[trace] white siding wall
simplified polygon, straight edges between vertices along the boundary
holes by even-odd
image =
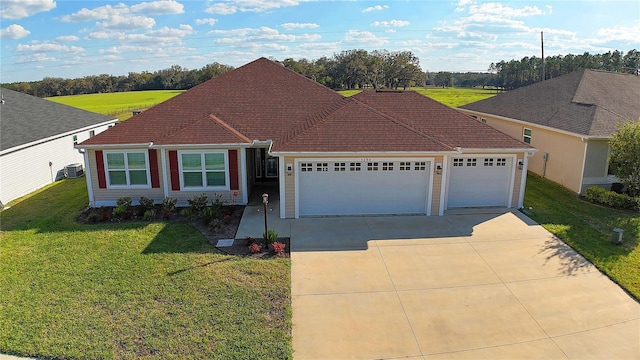
[[[90,130],[83,131],[55,139],[0,156],[0,200],[4,204],[45,186],[55,181],[58,171],[63,170],[66,165],[77,163],[84,165],[84,157],[74,148],[73,135],[77,135],[78,143],[88,139]],[[106,125],[92,129],[97,134],[107,129]],[[49,162],[53,163],[51,168]]]

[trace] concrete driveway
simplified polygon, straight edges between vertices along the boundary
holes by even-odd
[[[498,214],[467,214],[438,217],[411,216],[318,218],[299,219],[291,222],[293,335],[294,359],[510,359],[533,358],[556,359],[638,359],[640,355],[640,305],[588,262],[541,227],[519,213],[506,212]]]

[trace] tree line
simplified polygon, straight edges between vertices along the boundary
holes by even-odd
[[[542,80],[543,60],[537,56],[525,57],[520,60],[501,61],[489,65],[487,72],[425,72],[421,69],[418,58],[410,51],[399,51],[375,50],[371,52],[361,49],[343,51],[332,56],[311,60],[304,58],[297,60],[290,58],[280,61],[283,65],[330,88],[338,90],[372,88],[403,88],[428,85],[446,87],[490,87],[509,90],[528,85]],[[199,69],[190,70],[175,64],[168,69],[117,76],[104,74],[73,79],[67,79],[48,77],[40,81],[3,84],[6,88],[41,97],[141,90],[185,90],[233,69],[234,67],[213,62]],[[640,51],[633,49],[624,54],[618,50],[600,54],[591,54],[587,52],[581,55],[570,54],[544,57],[544,78],[549,79],[584,68],[638,74],[640,70]]]

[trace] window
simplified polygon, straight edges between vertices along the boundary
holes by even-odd
[[[379,163],[377,162],[369,162],[367,165],[367,171],[378,171],[379,167]]]
[[[301,166],[301,172],[311,172],[313,171],[313,167],[311,163],[302,163]]]
[[[106,172],[108,175],[108,184],[111,186],[148,186],[149,183],[147,167],[147,157],[146,152],[106,152]]]
[[[487,119],[485,118],[481,118],[481,122],[486,124],[487,123]]]
[[[415,168],[413,168],[417,171],[425,171],[426,169],[426,162],[415,162]]]
[[[407,171],[411,170],[411,162],[400,162],[399,170],[402,171]]]
[[[496,159],[496,166],[502,167],[506,166],[506,158],[500,158]]]
[[[361,163],[359,162],[351,162],[350,165],[350,171],[361,171]]]
[[[492,158],[485,158],[484,161],[484,165],[485,167],[489,167],[493,166],[494,162],[494,159]]]
[[[224,152],[213,152],[211,153],[181,153],[181,166],[183,185],[186,188],[227,188],[227,180],[226,157]]]
[[[77,135],[73,135],[73,142],[74,146],[78,144],[78,137]]]
[[[95,130],[90,130],[89,133],[89,138],[91,138],[95,136]]]
[[[477,164],[477,159],[473,158],[469,158],[468,157],[466,166],[473,167],[475,167]]]
[[[394,167],[394,163],[392,162],[383,162],[382,165],[382,170],[385,171],[393,171]]]
[[[339,172],[344,172],[346,169],[346,163],[342,162],[343,163],[334,163],[334,171]]]
[[[523,141],[528,144],[531,144],[532,132],[532,130],[527,128],[524,128],[523,131]]]
[[[453,166],[456,167],[462,167],[464,164],[464,159],[460,158],[454,158],[453,161]]]
[[[317,167],[316,168],[318,172],[327,172],[328,170],[328,163],[316,163]]]

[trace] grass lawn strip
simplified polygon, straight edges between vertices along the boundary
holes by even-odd
[[[122,121],[132,117],[132,110],[144,110],[169,99],[184,92],[180,90],[151,90],[149,91],[137,91],[94,94],[74,95],[53,97],[47,98],[47,100],[71,106],[98,113],[115,117]]]
[[[566,243],[590,261],[600,270],[620,285],[636,298],[640,300],[640,213],[622,210],[613,209],[593,204],[580,200],[575,193],[536,175],[529,174],[528,178],[524,204],[525,208],[534,208],[529,211],[530,217]],[[610,238],[614,228],[624,229],[623,244],[619,245],[613,244]]]
[[[214,358],[237,359],[257,358],[274,359],[291,358],[290,261],[286,259],[263,260],[221,255],[205,240],[201,233],[188,224],[175,222],[79,225],[74,220],[87,202],[84,178],[59,182],[17,203],[2,213],[0,245],[0,352],[28,356],[59,358]]]

